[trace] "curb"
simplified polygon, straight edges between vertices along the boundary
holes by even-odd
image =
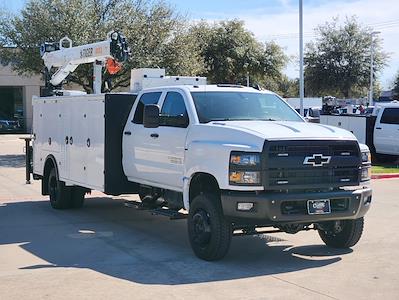
[[[371,179],[386,179],[395,178],[399,178],[399,173],[394,173],[390,174],[375,174],[371,176]]]

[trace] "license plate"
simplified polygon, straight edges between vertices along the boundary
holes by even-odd
[[[319,200],[308,200],[307,205],[308,209],[308,213],[311,215],[318,214],[327,214],[331,213],[330,199],[321,199]]]

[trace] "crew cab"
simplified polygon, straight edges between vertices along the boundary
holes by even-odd
[[[198,79],[193,79],[193,84],[162,86],[142,89],[139,93],[43,97],[34,99],[33,178],[42,180],[42,193],[50,196],[50,204],[57,209],[82,207],[85,192],[95,189],[110,195],[139,193],[144,208],[175,212],[187,217],[189,241],[195,254],[203,260],[219,260],[227,254],[232,236],[246,234],[261,234],[265,227],[275,227],[270,232],[296,233],[302,230],[316,229],[327,246],[348,248],[354,246],[362,236],[364,217],[370,206],[373,192],[369,186],[370,174],[370,153],[368,147],[359,143],[351,132],[335,127],[308,123],[280,97],[274,93],[236,85],[197,85]]]

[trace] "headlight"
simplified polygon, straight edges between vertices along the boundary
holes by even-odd
[[[362,163],[371,163],[371,156],[370,151],[365,151],[361,153],[362,161]]]
[[[361,179],[362,183],[364,181],[369,181],[371,178],[371,167],[369,166],[367,167],[363,167],[361,170]]]
[[[260,154],[258,153],[250,153],[236,152],[232,152],[230,156],[230,163],[231,165],[242,166],[259,166],[260,164]]]
[[[261,185],[261,166],[260,153],[255,153],[241,152],[233,151],[230,156],[229,179],[229,183],[232,185]]]
[[[361,182],[368,181],[371,179],[371,156],[370,151],[363,151],[361,154],[362,163],[361,174]]]
[[[229,178],[230,184],[247,185],[259,185],[261,181],[260,178],[261,177],[259,171],[230,171]]]

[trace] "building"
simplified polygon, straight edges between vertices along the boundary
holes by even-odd
[[[379,97],[379,101],[386,102],[387,102],[391,101],[395,99],[394,91],[392,90],[381,91],[381,96]]]
[[[10,66],[5,66],[0,64],[0,111],[4,115],[11,117],[15,117],[21,120],[24,126],[26,132],[30,133],[32,128],[32,96],[36,95],[40,96],[41,87],[45,85],[40,75],[30,76],[22,76],[13,71]]]

